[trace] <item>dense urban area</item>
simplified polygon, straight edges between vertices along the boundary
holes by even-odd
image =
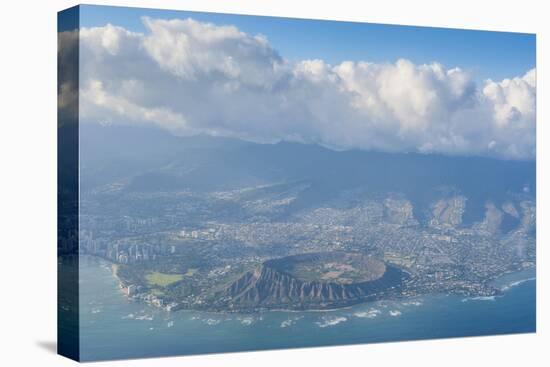
[[[428,212],[421,212],[404,195],[393,193],[377,197],[354,191],[344,192],[322,205],[289,211],[292,204],[308,187],[308,183],[298,182],[250,187],[237,190],[211,192],[207,194],[190,191],[166,192],[126,192],[121,185],[110,184],[82,195],[80,214],[80,253],[97,256],[110,261],[121,287],[128,297],[170,310],[184,309],[247,310],[271,307],[261,301],[262,293],[256,290],[256,302],[240,303],[238,294],[231,292],[237,282],[243,282],[243,275],[251,274],[268,261],[302,254],[327,252],[358,253],[371,257],[406,274],[397,285],[365,295],[345,297],[336,302],[331,297],[319,298],[316,304],[305,298],[292,299],[292,308],[324,308],[386,297],[409,297],[430,293],[450,293],[471,296],[489,296],[498,294],[499,290],[490,286],[490,281],[502,273],[535,266],[535,202],[519,195],[503,203],[486,202],[483,217],[474,223],[464,224],[463,217],[469,199],[459,194],[445,195],[431,203]],[[277,307],[285,307],[285,298],[277,302]]]

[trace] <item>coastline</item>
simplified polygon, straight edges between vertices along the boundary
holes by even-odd
[[[455,337],[510,334],[515,333],[531,333],[535,331],[534,282],[526,280],[532,277],[533,271],[509,273],[502,286],[524,281],[494,300],[473,300],[469,302],[460,302],[464,297],[439,293],[401,299],[357,304],[353,306],[329,310],[310,310],[298,311],[279,309],[272,309],[257,313],[219,312],[183,308],[180,312],[168,312],[158,307],[152,307],[144,302],[127,302],[128,298],[122,293],[109,263],[101,261],[90,261],[83,276],[87,283],[83,296],[83,338],[87,341],[86,358],[121,358],[139,353],[154,353],[160,355],[189,354],[242,350],[254,350],[344,344],[369,343]],[[128,336],[121,345],[117,334],[112,333],[113,327]],[[113,347],[106,345],[107,340]]]
[[[115,263],[111,263],[111,269],[114,277],[120,282],[121,282],[121,280],[118,275],[118,271],[119,265]]]
[[[411,297],[403,296],[354,302],[354,303],[340,307],[330,308],[320,308],[302,309],[270,308],[223,310],[206,309],[184,308],[168,308],[158,303],[147,301],[128,295],[128,288],[118,274],[119,265],[100,257],[89,255],[93,258],[109,263],[112,275],[118,283],[118,287],[126,299],[131,300],[137,300],[148,306],[168,312],[182,311],[195,312],[201,312],[211,314],[236,314],[249,315],[257,313],[279,312],[292,313],[314,313],[335,312],[352,309],[354,307],[364,305],[374,304],[378,302],[391,301],[398,302],[421,297],[458,296],[457,294],[447,293],[431,293],[421,294]],[[528,281],[536,281],[536,270],[536,266],[531,266],[518,270],[505,272],[497,276],[489,282],[491,284],[502,293],[513,287]],[[504,280],[508,277],[513,277],[530,271],[534,271],[535,275],[522,279],[517,279],[505,284],[499,285],[500,281]],[[495,296],[467,296],[463,297],[463,301],[472,300],[493,300],[498,297],[502,297],[505,294],[500,294]],[[150,294],[146,294],[145,297],[155,297]]]

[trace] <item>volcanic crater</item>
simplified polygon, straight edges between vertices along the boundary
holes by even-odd
[[[246,273],[224,290],[220,297],[232,309],[260,308],[309,309],[321,309],[341,307],[367,300],[373,300],[397,287],[408,276],[399,269],[371,256],[354,252],[343,252],[337,251],[300,254],[266,261],[255,269]]]

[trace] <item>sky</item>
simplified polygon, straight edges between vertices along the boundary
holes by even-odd
[[[522,73],[536,66],[536,36],[532,34],[405,26],[365,23],[285,18],[261,16],[249,16],[215,13],[207,13],[136,8],[93,6],[84,6],[81,27],[103,26],[109,23],[118,25],[135,32],[145,32],[146,30],[141,20],[143,16],[165,19],[182,18],[191,18],[220,25],[232,25],[249,34],[261,34],[266,36],[272,46],[288,59],[294,61],[306,59],[322,59],[329,63],[334,64],[348,60],[367,60],[373,62],[390,62],[405,58],[417,64],[437,61],[447,67],[459,66],[473,74],[475,78],[481,80],[488,79],[499,80]]]
[[[60,32],[60,43],[72,48],[80,42],[80,121],[107,124],[153,125],[182,136],[201,134],[231,137],[262,143],[288,141],[321,145],[337,150],[357,149],[393,152],[413,152],[468,156],[485,156],[503,159],[535,159],[536,80],[534,35],[370,24],[111,7],[85,6],[81,8],[79,34]],[[76,92],[68,85],[60,88],[60,97],[68,99]]]

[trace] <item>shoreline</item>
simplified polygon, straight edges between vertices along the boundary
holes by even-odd
[[[244,309],[240,310],[214,310],[187,308],[181,308],[174,310],[167,310],[163,307],[157,306],[148,302],[143,302],[143,304],[149,306],[154,309],[159,309],[168,312],[184,311],[191,312],[200,312],[210,314],[240,314],[247,315],[272,312],[277,313],[313,313],[336,312],[344,310],[348,310],[360,305],[365,305],[388,301],[393,302],[405,301],[426,297],[437,297],[460,296],[456,294],[436,293],[427,293],[410,297],[399,297],[373,300],[361,302],[361,301],[348,305],[334,308],[318,309],[302,309],[304,310],[295,309],[275,308],[271,309],[267,308],[263,309],[249,310]],[[508,284],[502,284],[496,288],[503,292],[513,287],[529,281],[536,281],[536,267],[533,266],[514,271],[508,271],[501,274],[491,280],[492,283],[502,278],[515,274],[520,274],[531,270],[535,271],[535,276],[511,281],[512,285]],[[126,299],[131,300],[136,300],[136,298],[129,296],[123,291],[128,288],[123,284],[123,282],[118,275],[118,269],[119,265],[103,258],[91,255],[87,255],[106,262],[110,264],[111,274],[118,283],[118,287]],[[471,300],[484,298],[484,296],[465,296],[462,298]],[[500,294],[499,298],[504,296]]]

